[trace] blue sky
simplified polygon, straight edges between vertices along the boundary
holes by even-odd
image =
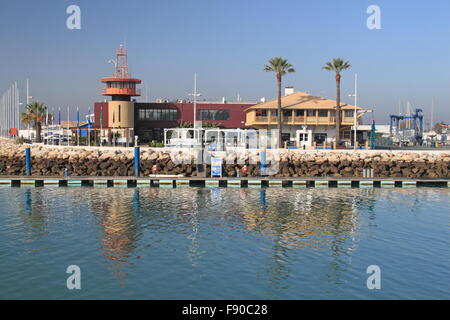
[[[429,122],[432,97],[436,97],[435,120],[450,121],[450,0],[418,1],[404,0],[386,1],[376,0],[314,1],[210,0],[174,1],[130,0],[126,1],[108,0],[43,0],[39,1],[1,0],[0,5],[0,61],[1,65],[0,92],[4,92],[12,82],[17,81],[22,91],[21,98],[25,100],[25,78],[30,78],[31,93],[36,99],[44,102],[52,109],[80,106],[80,110],[85,110],[96,101],[102,101],[100,78],[112,74],[112,66],[106,62],[114,56],[115,49],[125,40],[129,51],[129,64],[132,75],[141,79],[147,84],[149,100],[157,98],[187,98],[193,87],[193,74],[197,71],[199,92],[207,99],[235,99],[238,93],[244,100],[258,100],[262,97],[273,98],[277,94],[274,74],[263,72],[263,66],[272,56],[282,56],[295,66],[297,73],[286,76],[283,85],[293,85],[295,89],[330,98],[335,98],[335,85],[333,75],[321,69],[325,62],[335,57],[343,57],[351,62],[352,68],[343,74],[342,99],[350,104],[353,100],[347,96],[353,92],[354,74],[358,73],[361,106],[375,109],[374,119],[379,123],[388,123],[389,113],[398,113],[399,103],[405,106],[408,100],[413,107],[423,107]],[[67,30],[66,25],[66,9],[71,3],[81,7],[81,30]],[[380,5],[382,30],[370,30],[366,27],[367,7],[372,4]]]

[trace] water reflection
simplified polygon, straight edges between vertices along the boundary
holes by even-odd
[[[139,189],[108,189],[108,195],[106,198],[102,189],[97,189],[88,203],[88,205],[96,217],[101,231],[101,237],[100,237],[104,255],[110,263],[112,269],[112,273],[120,280],[124,287],[124,280],[127,276],[125,269],[132,259],[133,251],[137,248],[139,239],[142,231],[138,219],[141,210]]]
[[[29,188],[24,190],[22,197],[15,199],[13,205],[17,207],[21,219],[24,226],[28,227],[29,234],[33,237],[38,238],[46,234],[46,213],[47,209],[45,205],[45,201],[39,193],[33,192],[33,189]]]
[[[247,228],[252,231],[260,233],[273,239],[272,255],[268,265],[267,271],[271,276],[270,283],[277,288],[285,288],[290,272],[290,250],[330,250],[331,260],[325,280],[335,283],[341,283],[341,276],[351,263],[351,252],[357,249],[358,237],[357,232],[360,218],[357,208],[369,204],[373,205],[374,197],[373,190],[343,190],[331,189],[326,192],[320,192],[314,189],[306,189],[301,192],[287,192],[287,189],[275,191],[270,190],[268,202],[266,190],[260,190],[259,205],[249,203],[245,208],[245,214],[244,218]]]
[[[448,208],[448,190],[430,189],[399,189],[391,190],[369,189],[265,189],[183,188],[173,189],[141,188],[108,189],[80,188],[3,189],[0,199],[10,213],[0,216],[3,220],[3,234],[12,229],[11,237],[17,237],[25,252],[35,251],[34,256],[62,263],[54,253],[64,258],[68,249],[80,252],[90,261],[96,261],[91,266],[97,272],[107,274],[124,287],[139,286],[132,281],[154,281],[164,287],[175,288],[181,281],[186,288],[206,288],[202,280],[223,277],[223,287],[227,289],[230,274],[242,283],[249,280],[248,287],[258,284],[266,297],[279,298],[280,294],[310,281],[330,289],[349,281],[348,273],[353,271],[355,253],[361,254],[364,248],[361,239],[380,241],[379,247],[384,248],[384,238],[391,236],[388,222],[402,223],[418,221],[410,218],[424,213],[423,207],[435,202],[435,209]],[[408,236],[409,228],[389,239],[391,243]],[[433,239],[435,229],[420,228],[420,233],[429,232],[428,239]],[[418,247],[413,237],[411,248]],[[304,279],[309,274],[314,274],[314,279]],[[395,246],[387,249],[397,254]],[[370,249],[365,256],[373,254]],[[425,219],[434,219],[431,215]],[[395,229],[399,233],[400,226]]]
[[[311,247],[319,249],[330,245],[338,252],[345,252],[348,248],[341,248],[345,239],[354,234],[358,226],[358,212],[357,207],[373,197],[373,193],[356,193],[352,190],[336,193],[333,189],[326,193],[319,193],[315,190],[307,189],[300,193],[279,192],[271,191],[268,202],[266,192],[261,190],[259,203],[246,202],[244,221],[249,230],[261,233],[270,237],[279,237],[281,244],[289,249]]]
[[[247,230],[261,234],[273,241],[272,256],[267,269],[273,274],[274,283],[281,282],[289,272],[288,263],[289,250],[312,248],[318,250],[330,249],[333,259],[331,269],[339,273],[342,267],[344,256],[356,248],[359,216],[357,211],[360,207],[372,210],[370,218],[372,228],[376,226],[373,208],[375,202],[373,190],[331,190],[324,192],[312,189],[305,189],[300,192],[292,189],[251,190],[247,189],[234,190],[226,189],[136,189],[90,189],[81,191],[67,188],[65,200],[79,206],[83,204],[95,216],[101,232],[100,240],[104,255],[112,264],[114,271],[119,278],[124,278],[120,270],[129,262],[145,230],[163,230],[167,228],[184,235],[188,241],[186,253],[192,266],[197,266],[201,255],[199,235],[201,225],[213,215],[218,215],[234,227],[239,224],[243,224]],[[44,192],[30,189],[24,191],[20,211],[24,224],[29,226],[32,234],[39,234],[45,232],[46,212],[50,210],[50,199],[62,197],[61,192]]]

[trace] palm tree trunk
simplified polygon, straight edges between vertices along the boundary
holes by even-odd
[[[341,118],[340,97],[340,76],[338,73],[336,76],[336,142],[337,144],[340,140],[340,136]]]
[[[278,109],[277,107],[278,116],[277,120],[278,138],[279,148],[283,147],[282,146],[282,120],[281,98],[281,82],[282,84],[281,74],[277,74],[278,92]]]
[[[38,122],[36,124],[36,142],[38,143],[42,142],[41,137],[41,124],[42,123]]]

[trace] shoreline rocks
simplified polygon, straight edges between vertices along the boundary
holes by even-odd
[[[272,169],[277,164],[278,168],[272,176],[277,177],[363,177],[363,169],[373,169],[374,177],[385,178],[450,178],[450,151],[348,151],[344,150],[328,151],[281,150],[278,152],[267,150],[267,160],[272,159]],[[70,176],[133,176],[134,154],[133,148],[122,148],[68,147],[33,145],[31,149],[31,157],[32,163],[31,172],[33,176],[63,176],[67,167]],[[153,174],[193,176],[197,176],[194,151],[189,149],[177,150],[150,148],[143,147],[141,151],[141,176],[147,176]],[[260,176],[259,154],[257,150],[243,150],[225,154],[218,152],[210,152],[209,156],[222,156],[224,160],[222,171],[224,177],[235,177],[239,169],[242,177]],[[17,145],[10,141],[0,139],[0,175],[8,176],[25,175],[25,145]],[[211,167],[206,165],[206,175],[210,176]],[[248,173],[241,172],[245,165]],[[151,170],[156,167],[156,171]]]

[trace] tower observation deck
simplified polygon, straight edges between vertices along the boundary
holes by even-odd
[[[114,63],[114,72],[112,77],[101,78],[101,82],[106,84],[106,88],[102,88],[102,96],[111,96],[112,101],[130,101],[132,96],[140,96],[140,90],[136,88],[136,85],[141,83],[141,79],[132,78],[128,71],[128,67],[127,54],[126,48],[121,45],[117,51],[115,60],[110,60],[110,62]]]

